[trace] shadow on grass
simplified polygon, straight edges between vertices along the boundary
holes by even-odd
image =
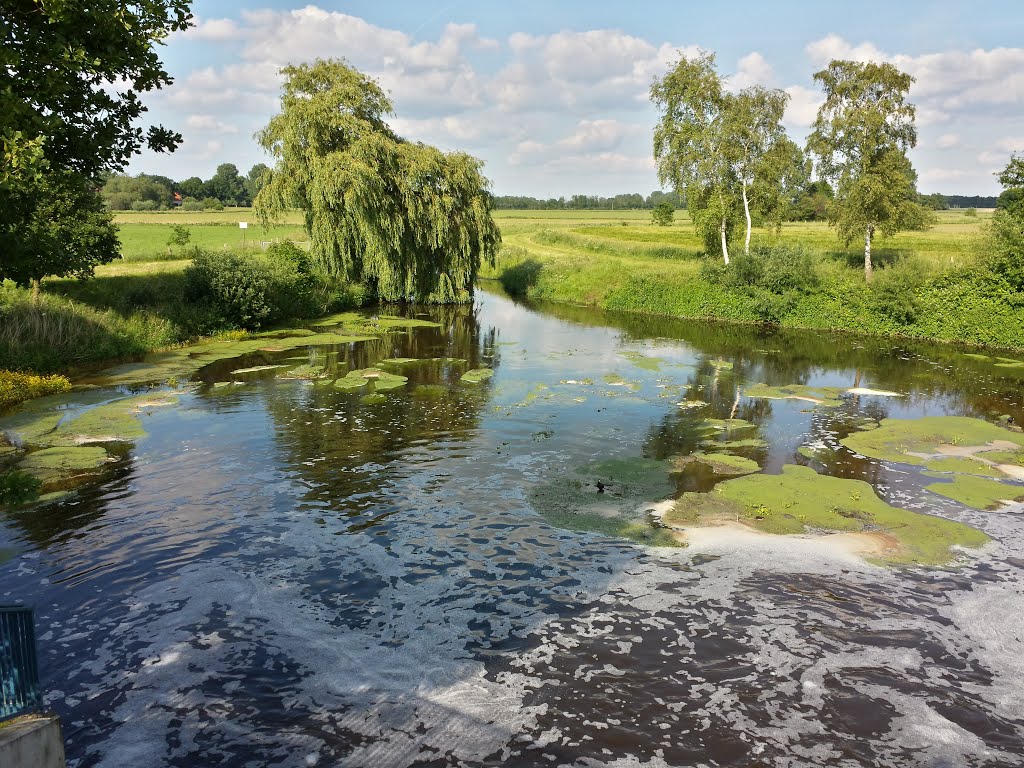
[[[543,265],[535,259],[529,258],[513,266],[505,268],[499,276],[499,281],[507,292],[512,296],[525,297],[529,289],[535,286],[539,280]]]

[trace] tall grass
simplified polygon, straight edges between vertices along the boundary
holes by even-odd
[[[180,333],[168,319],[144,312],[121,313],[111,309],[101,310],[60,296],[43,293],[35,302],[29,292],[6,284],[0,288],[0,369],[45,372],[66,370],[94,362],[138,356],[149,350],[174,344],[181,339]]]

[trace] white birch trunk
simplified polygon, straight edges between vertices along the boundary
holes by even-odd
[[[871,255],[871,244],[874,228],[872,225],[868,225],[866,229],[865,242],[864,260],[865,278],[866,282],[871,282],[873,270]]]
[[[722,217],[720,228],[721,243],[724,261],[727,266],[729,263],[729,258],[726,233],[726,218]]]
[[[751,218],[747,194],[747,183],[744,178],[743,183],[742,192],[744,209],[746,220],[745,254],[749,256],[749,251],[751,235]]]

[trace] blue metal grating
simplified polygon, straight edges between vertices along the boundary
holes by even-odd
[[[8,718],[41,707],[42,699],[39,681],[32,610],[23,606],[0,606],[0,719]]]

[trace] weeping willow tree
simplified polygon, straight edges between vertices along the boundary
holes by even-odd
[[[381,299],[455,303],[469,301],[482,259],[493,264],[501,233],[491,217],[492,199],[480,160],[461,152],[444,153],[434,147],[398,137],[384,121],[392,112],[392,104],[377,83],[340,60],[318,60],[313,63],[286,67],[281,110],[257,136],[259,143],[277,159],[253,203],[264,225],[278,221],[284,211],[297,207],[303,211],[315,269],[325,274],[370,285]]]

